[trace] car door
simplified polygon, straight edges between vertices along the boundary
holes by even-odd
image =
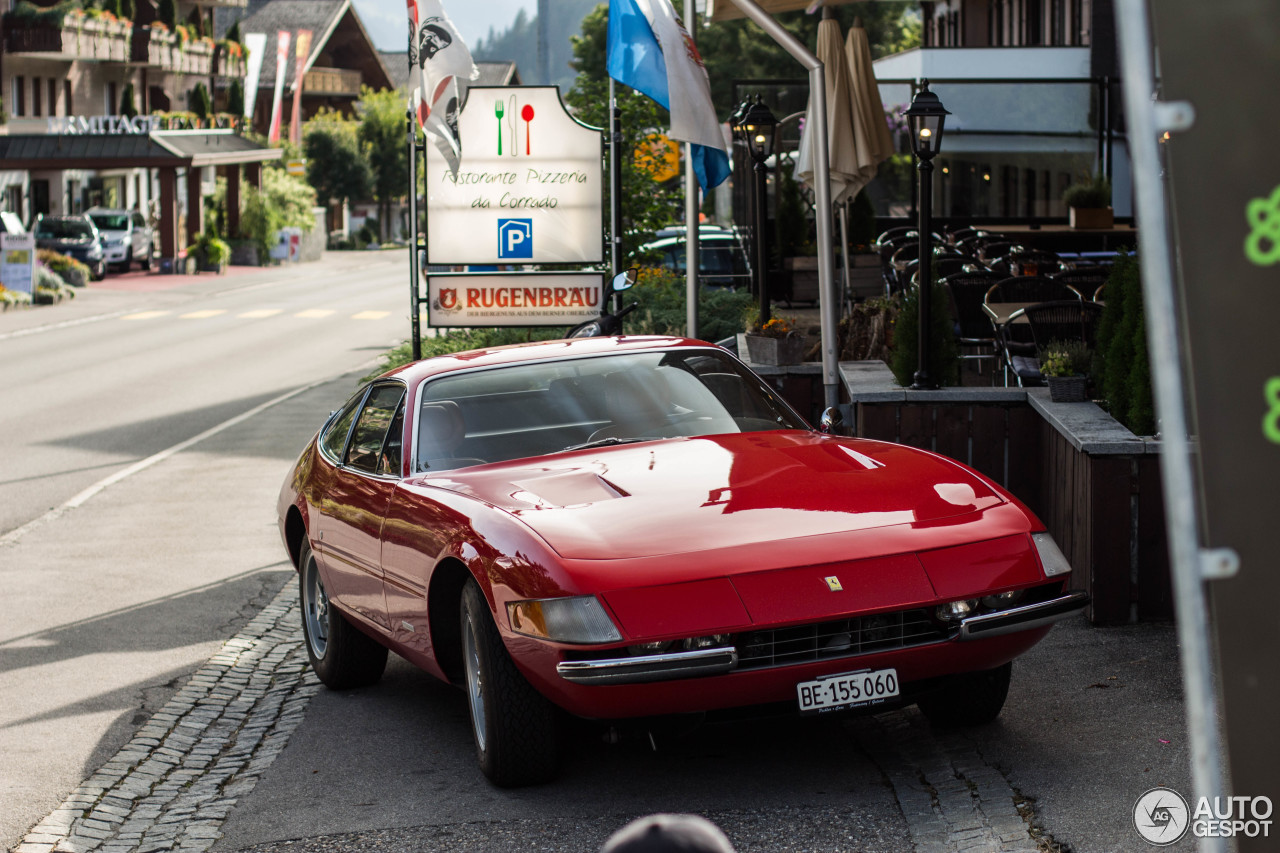
[[[313,538],[325,570],[326,590],[340,606],[386,629],[387,622],[381,565],[381,533],[384,516],[401,474],[400,466],[389,461],[392,454],[398,459],[402,434],[404,385],[395,381],[373,384],[357,406],[351,404],[329,425],[321,440],[322,461],[317,466],[314,492],[309,496]]]
[[[132,227],[131,234],[133,253],[134,259],[141,261],[150,256],[151,250],[151,235],[145,220],[140,213],[135,211],[131,216]]]

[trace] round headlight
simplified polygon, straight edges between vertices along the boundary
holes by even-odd
[[[952,622],[958,621],[972,614],[978,607],[978,600],[959,600],[940,605],[936,611],[937,618],[943,621]]]

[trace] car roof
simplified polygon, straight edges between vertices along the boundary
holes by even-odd
[[[128,209],[117,208],[94,207],[84,212],[87,215],[97,214],[120,215],[128,215],[134,212]]]
[[[660,336],[617,336],[567,339],[540,341],[448,354],[425,359],[389,371],[384,377],[394,376],[412,385],[438,375],[479,368],[621,353],[689,348],[714,348],[714,344],[687,338]]]
[[[710,244],[725,244],[738,245],[738,238],[730,232],[702,232],[699,237],[699,246]],[[683,246],[686,242],[683,234],[677,236],[661,238],[643,246],[642,250],[649,251],[678,245]]]

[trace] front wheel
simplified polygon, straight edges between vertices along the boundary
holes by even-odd
[[[466,692],[478,761],[485,776],[498,787],[516,787],[549,781],[557,775],[559,754],[556,708],[531,686],[512,661],[491,616],[487,602],[477,583],[470,579],[464,589],[461,602],[461,623]]]
[[[327,686],[335,690],[371,685],[380,680],[387,661],[388,650],[352,626],[330,602],[313,552],[308,542],[303,542],[299,562],[300,570],[299,583],[303,626],[310,663],[318,678]]]
[[[942,728],[968,727],[989,723],[998,717],[1006,699],[1010,682],[1012,662],[994,669],[955,676],[940,689],[920,698],[917,703],[920,710],[932,725]]]

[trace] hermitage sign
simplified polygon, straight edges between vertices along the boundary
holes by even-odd
[[[457,123],[463,153],[456,177],[433,145],[427,145],[426,168],[428,259],[431,264],[483,264],[598,263],[604,260],[603,211],[603,132],[580,123],[566,112],[556,87],[471,87]]]

